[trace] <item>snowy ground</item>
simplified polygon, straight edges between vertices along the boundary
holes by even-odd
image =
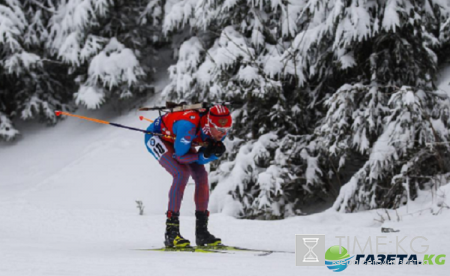
[[[162,246],[167,195],[171,180],[169,176],[146,151],[142,134],[73,118],[69,118],[55,127],[47,128],[29,122],[22,126],[24,138],[12,147],[0,142],[0,276],[51,275],[59,276],[80,275],[235,275],[323,275],[331,272],[325,267],[295,267],[295,254],[277,253],[262,257],[251,254],[207,254],[139,251],[133,249],[157,247]],[[260,221],[240,220],[220,214],[213,214],[210,223],[211,232],[222,238],[226,244],[251,248],[295,251],[295,234],[326,234],[326,248],[337,244],[336,236],[342,235],[360,238],[370,236],[382,235],[378,212],[387,218],[383,210],[355,214],[342,214],[331,211],[308,216],[291,218],[281,221]],[[399,229],[399,233],[382,234],[391,237],[411,237],[421,235],[426,237],[432,254],[450,254],[450,210],[444,208],[439,210],[436,203],[443,202],[450,205],[450,184],[433,193],[425,191],[417,201],[399,209],[400,222],[395,222],[396,216],[394,212],[390,213],[392,221],[385,222],[383,226]],[[350,275],[448,275],[449,259],[445,265],[423,266],[351,266],[341,273]],[[189,185],[186,191],[182,208],[181,226],[183,235],[194,243],[194,219],[193,186]],[[115,118],[110,111],[95,112],[79,109],[78,114],[146,129],[147,124],[138,120],[140,113],[134,112]],[[143,200],[145,207],[145,215],[140,217],[134,200]],[[440,214],[432,216],[430,207]],[[146,117],[153,118],[157,115],[149,113]]]

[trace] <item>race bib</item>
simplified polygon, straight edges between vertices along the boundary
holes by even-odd
[[[153,136],[147,143],[147,145],[152,151],[157,160],[159,160],[162,156],[163,154],[167,152],[167,148],[166,147],[159,137],[157,137]]]

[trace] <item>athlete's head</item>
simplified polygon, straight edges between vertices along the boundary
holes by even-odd
[[[221,141],[230,129],[232,125],[232,118],[229,110],[226,106],[220,105],[216,105],[209,109],[207,116],[207,124],[209,125],[212,138],[217,141]]]

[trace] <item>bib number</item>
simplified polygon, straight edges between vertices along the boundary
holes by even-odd
[[[152,151],[157,160],[159,160],[162,156],[163,154],[167,152],[167,148],[166,147],[159,137],[153,137],[148,141],[147,145]]]

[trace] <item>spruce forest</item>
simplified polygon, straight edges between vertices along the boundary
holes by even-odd
[[[236,217],[259,219],[280,219],[330,207],[340,212],[352,212],[380,208],[395,209],[416,198],[420,190],[431,190],[450,182],[450,91],[439,88],[441,72],[450,67],[450,1],[446,0],[58,0],[0,0],[0,137],[4,143],[20,143],[21,132],[16,123],[25,120],[34,120],[50,125],[59,123],[54,110],[75,112],[77,108],[100,109],[109,103],[126,108],[155,94],[156,65],[161,55],[170,52],[173,62],[167,73],[167,84],[162,93],[161,101],[190,102],[230,102],[234,124],[226,142],[227,152],[221,160],[210,165],[211,190],[222,197],[221,210]]]

